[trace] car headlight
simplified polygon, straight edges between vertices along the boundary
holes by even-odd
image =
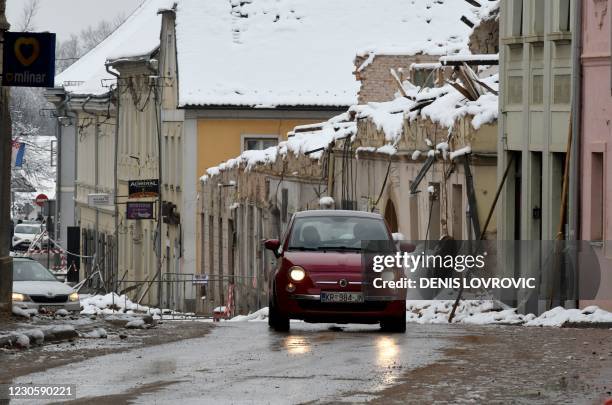
[[[69,295],[69,300],[70,302],[74,302],[79,301],[79,297],[78,293],[74,292]]]
[[[17,302],[22,302],[27,301],[29,300],[27,296],[23,294],[17,293],[12,293],[12,301]]]
[[[289,269],[289,275],[290,279],[296,282],[300,282],[304,279],[306,275],[305,271],[302,267],[298,266],[294,266]]]
[[[393,271],[387,270],[389,271],[384,271],[381,275],[382,280],[385,281],[394,281],[395,279],[395,275]]]
[[[19,238],[17,237],[13,237],[13,241],[15,241],[15,242],[19,240]]]

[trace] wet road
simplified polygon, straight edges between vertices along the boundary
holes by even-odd
[[[601,404],[612,397],[612,330],[509,327],[498,326],[424,325],[409,324],[407,334],[389,334],[380,332],[376,326],[353,325],[341,328],[293,322],[291,332],[286,334],[269,331],[265,322],[225,322],[214,326],[206,336],[99,356],[17,378],[12,382],[22,384],[68,383],[77,385],[77,403],[113,404],[134,403],[226,404],[345,403],[370,402],[375,404],[472,403],[538,403]]]
[[[93,358],[68,366],[51,369],[19,378],[14,383],[66,383],[77,384],[77,397],[114,404],[129,401],[136,403],[166,402],[197,403],[294,403],[314,401],[361,401],[370,399],[369,392],[375,392],[392,385],[395,379],[408,369],[423,366],[436,360],[440,348],[449,343],[443,337],[449,333],[437,328],[419,326],[418,332],[409,331],[406,335],[381,333],[376,326],[351,325],[339,330],[326,325],[294,324],[289,334],[276,333],[269,330],[266,323],[254,322],[227,323],[216,327],[204,338],[193,339]]]

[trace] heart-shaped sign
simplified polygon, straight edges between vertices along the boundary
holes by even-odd
[[[40,46],[39,42],[36,38],[30,37],[20,37],[15,41],[14,48],[15,55],[18,61],[24,66],[29,66],[36,61],[39,56],[40,52]],[[29,56],[24,55],[22,48],[30,46],[32,51]]]

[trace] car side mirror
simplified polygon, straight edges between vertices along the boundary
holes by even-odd
[[[410,253],[414,251],[416,248],[416,246],[414,244],[407,241],[399,241],[399,250],[402,252]]]
[[[279,251],[278,253],[281,244],[279,239],[269,239],[264,242],[265,249],[269,250],[273,251],[273,252],[277,258],[280,256]]]

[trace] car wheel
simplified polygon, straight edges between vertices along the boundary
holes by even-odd
[[[271,297],[269,304],[269,310],[268,323],[270,327],[274,330],[278,332],[285,332],[289,331],[290,327],[289,322],[289,318],[286,316],[284,316],[278,312],[272,298]]]

